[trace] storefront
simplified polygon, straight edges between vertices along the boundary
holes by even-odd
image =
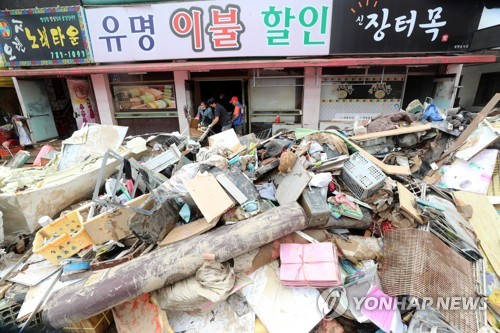
[[[45,8],[28,10],[12,10],[2,12],[0,19],[2,26],[2,44],[4,65],[10,67],[29,67],[38,68],[49,66],[64,66],[88,64],[92,62],[82,7],[73,6],[71,7]],[[57,137],[68,137],[75,130],[85,123],[98,122],[99,118],[91,84],[88,75],[74,75],[62,76],[48,71],[43,75],[34,78],[30,75],[17,75],[12,80],[22,113],[26,117],[33,143]]]
[[[303,126],[313,128],[339,128],[342,124],[405,108],[411,100],[432,97],[444,108],[454,105],[462,64],[493,63],[496,57],[488,55],[464,55],[481,16],[482,1],[459,1],[451,4],[427,0],[416,5],[393,0],[359,2],[320,0],[310,4],[301,4],[278,0],[268,4],[225,0],[216,3],[201,1],[180,3],[170,2],[142,5],[84,8],[92,54],[90,67],[64,63],[67,67],[53,63],[50,69],[12,69],[9,74],[17,77],[52,76],[69,79],[85,77],[91,85],[98,117],[102,123],[128,125],[130,134],[186,130],[189,118],[195,116],[199,103],[211,97],[238,98],[244,105],[248,131],[259,132],[268,129],[276,130]],[[12,63],[8,66],[28,66]]]

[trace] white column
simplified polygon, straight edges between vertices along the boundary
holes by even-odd
[[[189,79],[189,71],[174,71],[174,78],[175,88],[176,102],[178,113],[179,129],[180,133],[188,129],[189,125],[186,117],[185,116],[184,110],[187,105],[187,99],[185,85],[185,81]]]
[[[462,74],[463,64],[452,64],[447,66],[446,74],[455,74],[455,79],[453,93],[451,97],[451,99],[449,107],[452,108],[458,92],[458,87],[460,83],[460,79]]]
[[[303,108],[302,125],[305,128],[318,129],[319,127],[320,112],[321,100],[321,83],[322,67],[305,67],[304,70]]]
[[[101,124],[108,125],[117,125],[116,117],[115,119],[114,114],[114,107],[113,98],[107,74],[91,74],[91,79],[95,97],[98,111],[99,117]]]

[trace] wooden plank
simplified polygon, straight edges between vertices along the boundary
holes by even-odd
[[[402,127],[392,130],[385,131],[365,134],[361,135],[357,135],[350,137],[351,140],[360,141],[377,138],[384,137],[401,135],[411,133],[426,131],[432,128],[431,122],[427,124],[410,126],[408,127]]]
[[[100,244],[110,240],[114,240],[117,241],[126,237],[132,233],[128,226],[128,219],[134,212],[133,210],[120,207],[107,212],[105,212],[94,217],[90,220],[84,223],[84,228],[95,244]],[[130,201],[125,204],[127,206],[137,208],[148,198],[150,194],[145,194]]]
[[[412,193],[407,189],[399,182],[397,184],[399,196],[400,206],[401,209],[415,219],[418,223],[422,224],[424,223],[414,204],[416,204],[416,199],[413,193]]]
[[[451,147],[443,153],[439,160],[436,162],[438,166],[442,165],[445,158],[449,155],[454,152],[464,144],[467,139],[478,126],[492,111],[500,100],[500,93],[496,93],[488,103],[482,110],[481,112],[477,114],[473,121],[467,127],[457,139],[456,139]]]
[[[396,165],[388,165],[379,160],[372,155],[367,152],[363,149],[355,144],[351,141],[348,141],[351,146],[353,147],[378,167],[385,173],[391,175],[411,175],[411,172],[408,167]]]
[[[484,251],[497,275],[500,275],[500,253],[499,249],[500,243],[500,218],[496,210],[485,195],[462,191],[458,191],[453,194],[455,198],[472,206],[473,211],[472,216],[469,220],[477,236]]]
[[[238,188],[227,176],[222,173],[220,173],[220,174],[216,176],[217,181],[223,186],[226,191],[228,191],[231,196],[241,205],[245,203],[248,199]]]
[[[183,240],[193,236],[199,235],[215,227],[216,223],[209,224],[205,218],[204,218],[176,227],[168,233],[166,237],[159,243],[159,246],[163,246]]]
[[[300,162],[296,162],[292,168],[291,172],[286,175],[281,182],[277,189],[275,196],[280,205],[282,205],[293,202],[296,202],[299,198],[309,182],[311,178]]]
[[[216,223],[225,212],[235,205],[232,200],[217,181],[213,175],[207,173],[205,174],[198,174],[194,179],[188,180],[184,180],[184,183],[189,193],[204,216],[209,224]]]

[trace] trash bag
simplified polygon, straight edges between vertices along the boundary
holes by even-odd
[[[227,264],[223,264],[213,261],[206,260],[198,270],[195,276],[182,280],[173,284],[157,290],[153,293],[157,300],[160,307],[165,310],[200,312],[207,311],[210,309],[204,309],[203,305],[208,302],[216,303],[225,300],[230,294],[236,282],[236,276],[233,269]]]
[[[426,109],[421,119],[424,119],[428,121],[440,121],[444,119],[440,113],[438,108],[437,108],[435,104],[430,104]]]
[[[332,180],[332,174],[330,173],[318,173],[313,176],[309,183],[310,186],[316,187],[320,187],[320,188],[328,186],[329,184]]]

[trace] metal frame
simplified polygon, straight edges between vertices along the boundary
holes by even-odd
[[[144,179],[143,180],[152,197],[154,198],[157,204],[152,210],[145,210],[141,208],[136,208],[124,205],[118,202],[114,202],[110,200],[106,200],[99,198],[99,193],[101,185],[104,180],[104,173],[105,167],[109,158],[111,158],[121,161],[116,179],[119,180],[123,177],[123,169],[125,158],[112,150],[108,150],[104,155],[101,167],[93,194],[92,201],[97,204],[114,207],[120,207],[132,210],[147,215],[151,215],[154,211],[162,202],[160,197],[154,190],[149,183],[149,182]],[[131,166],[137,170],[143,170],[149,175],[150,179],[159,185],[163,184],[163,180],[157,177],[150,171],[135,161],[131,160],[130,162]],[[131,194],[134,197],[138,186],[139,180],[142,174],[138,171],[133,191]],[[93,205],[90,210],[87,221],[94,217],[95,205]],[[116,181],[112,193],[115,193],[119,182]]]

